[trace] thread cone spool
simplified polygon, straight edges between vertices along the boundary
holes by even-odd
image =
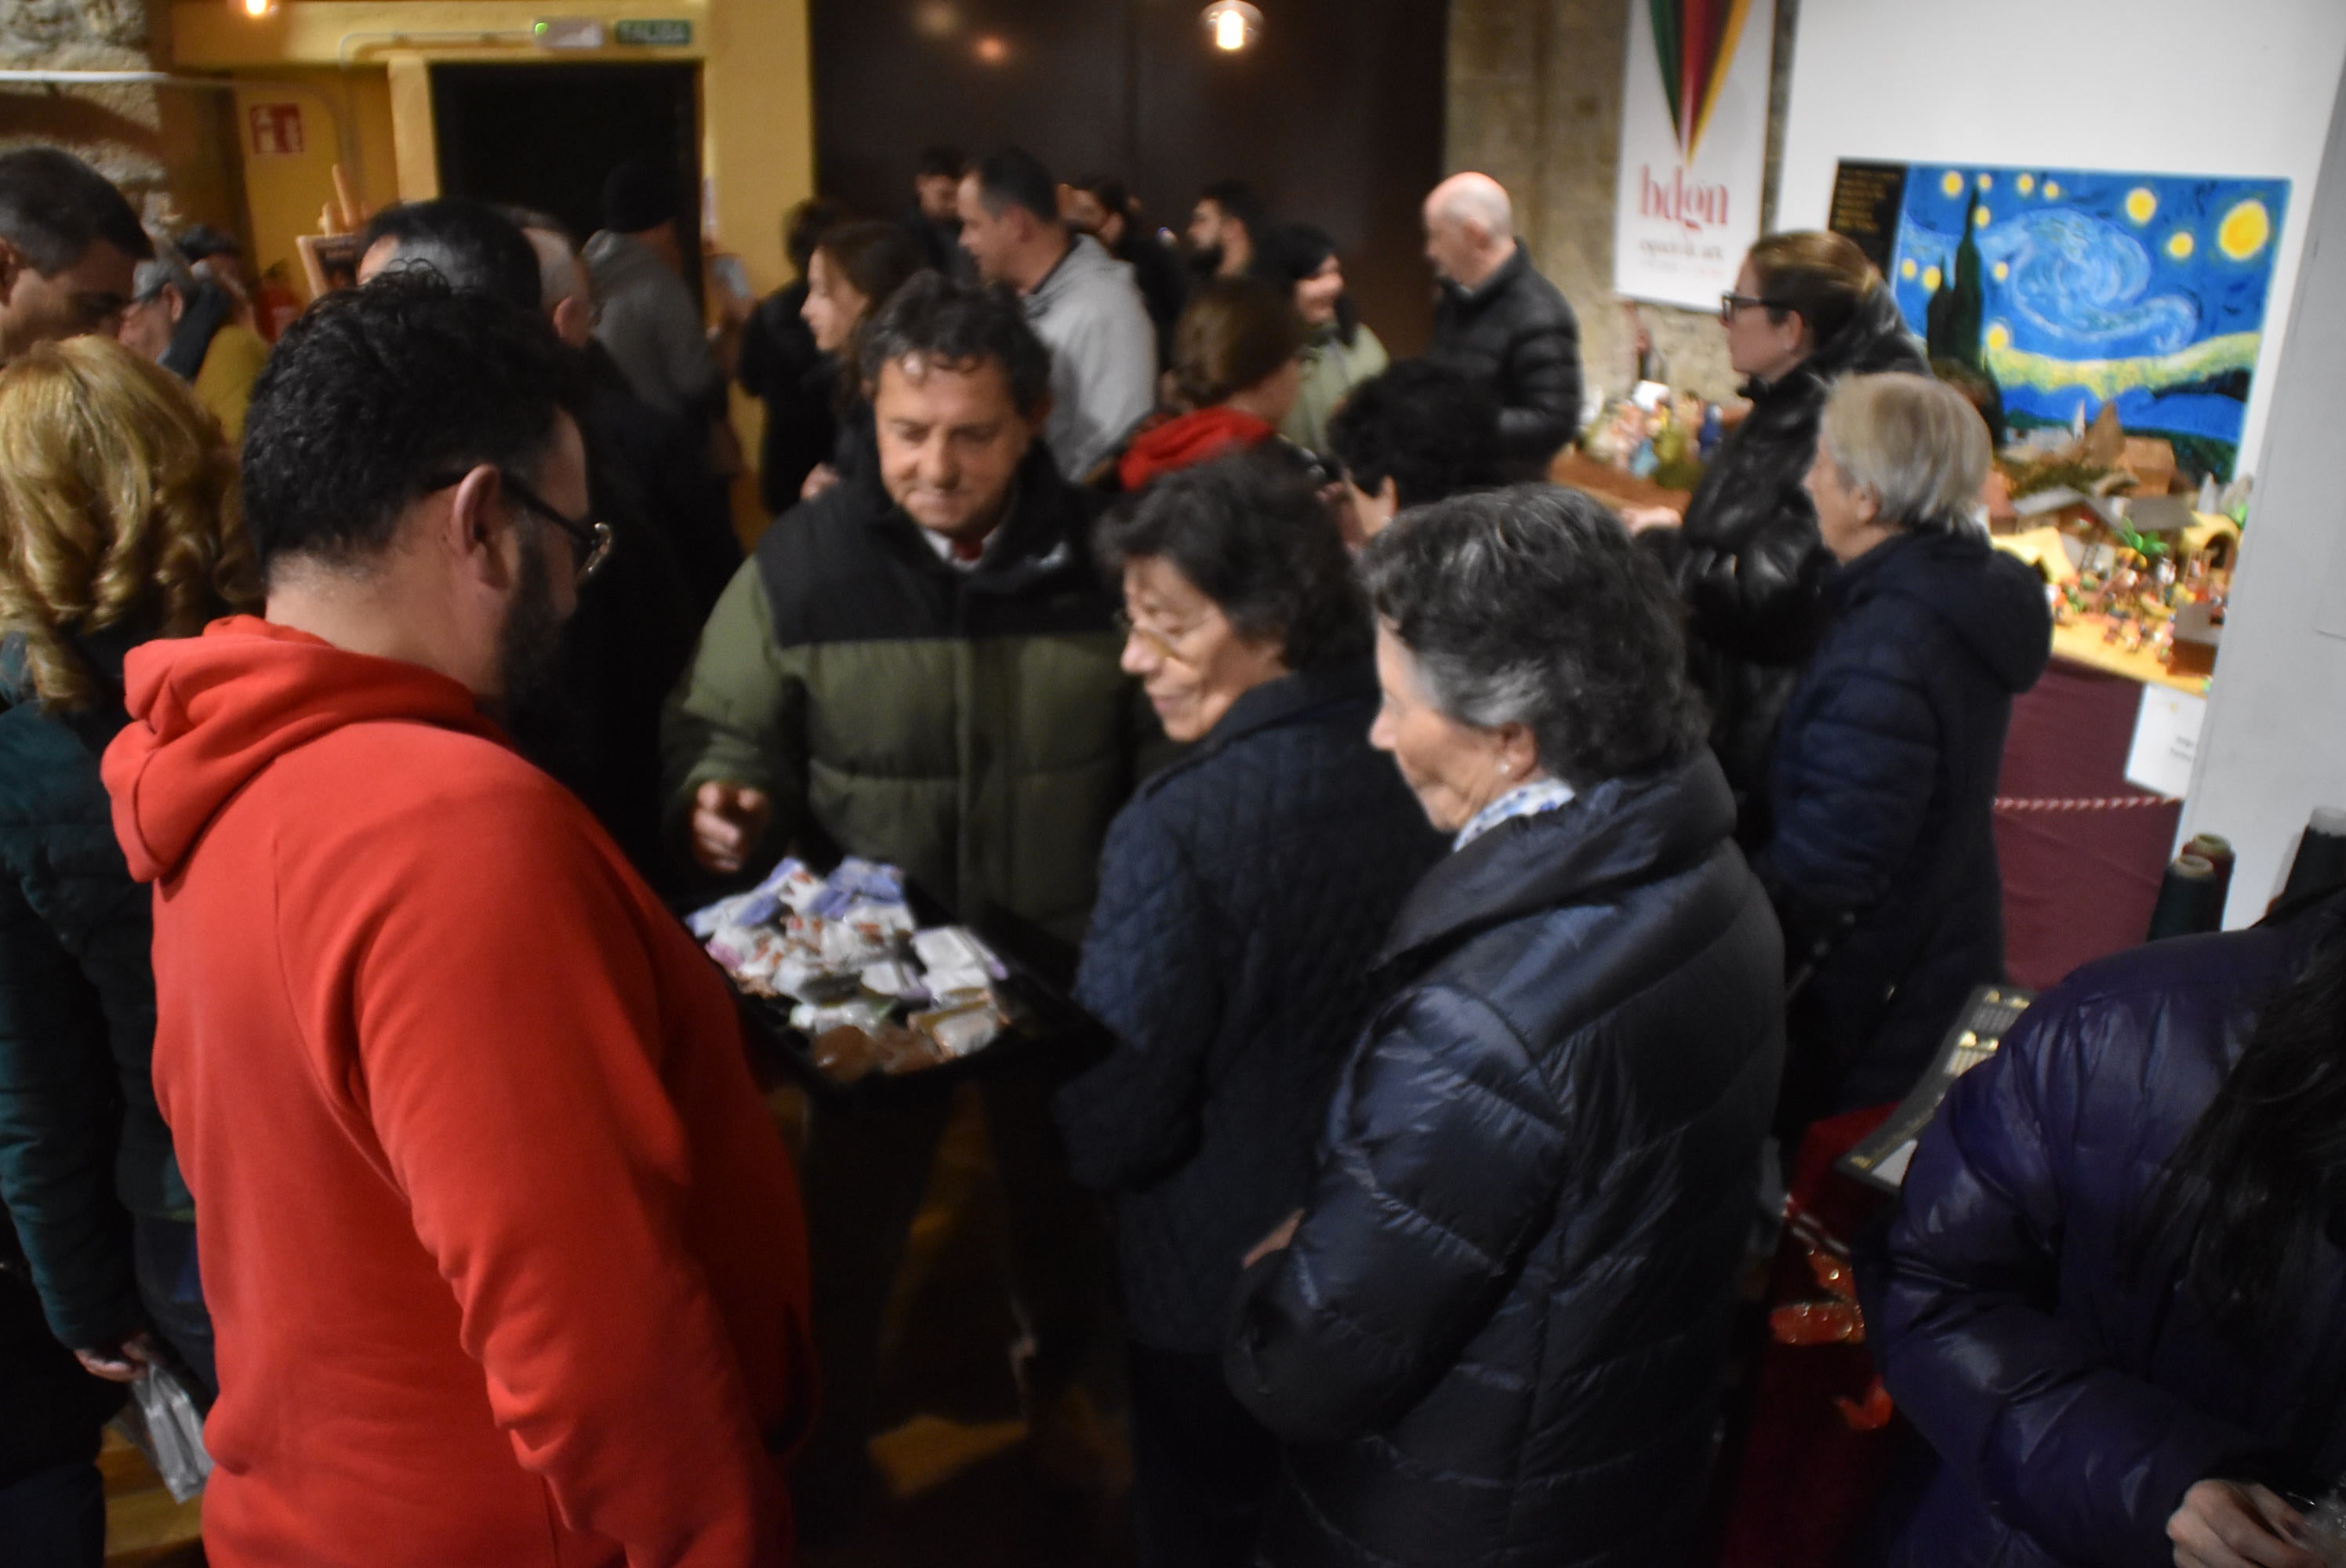
[[[2346,884],[2346,808],[2331,807],[2314,809],[2304,833],[2279,902],[2320,894]]]
[[[2183,848],[2181,853],[2198,856],[2208,860],[2215,869],[2218,883],[2218,901],[2228,900],[2236,861],[2234,848],[2227,838],[2211,833],[2195,835]]]
[[[2221,923],[2222,902],[2216,867],[2202,856],[2188,853],[2178,856],[2165,874],[2146,940],[2152,941],[2216,931]]]

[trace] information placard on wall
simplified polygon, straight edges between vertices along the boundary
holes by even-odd
[[[1760,231],[1775,0],[1652,0],[1631,7],[1617,209],[1615,286],[1624,296],[1696,309],[1717,309],[1722,293],[1732,290],[1743,254]]]

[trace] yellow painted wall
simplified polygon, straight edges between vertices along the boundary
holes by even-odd
[[[298,96],[270,86],[238,89],[236,126],[258,264],[284,261],[298,290],[303,287],[294,237],[317,231],[321,209],[332,196],[332,166],[341,157],[359,200],[368,208],[435,193],[427,95],[417,63],[488,59],[537,62],[547,67],[618,60],[689,60],[701,62],[702,167],[712,189],[715,245],[742,257],[754,289],[762,296],[789,277],[780,233],[783,213],[813,192],[813,132],[807,0],[563,0],[557,10],[534,0],[282,0],[275,15],[255,21],[222,0],[181,0],[170,9],[174,68],[290,82],[314,91]],[[572,54],[539,51],[526,41],[532,22],[546,14],[604,18],[677,18],[693,24],[693,46],[683,49],[613,48]],[[299,157],[255,156],[243,129],[250,104],[293,100],[304,104],[305,149]],[[736,392],[732,413],[746,453],[759,451],[761,408]],[[748,474],[735,492],[736,523],[748,541],[764,525]],[[322,95],[343,122],[339,138],[317,96]]]
[[[347,99],[363,199],[372,205],[415,193],[399,186],[398,136],[384,67],[390,55],[428,61],[495,58],[561,64],[655,59],[702,61],[703,163],[715,189],[715,229],[719,246],[741,255],[760,292],[777,287],[788,277],[779,233],[782,213],[813,190],[812,122],[806,0],[564,0],[557,14],[606,19],[666,17],[692,22],[695,43],[687,49],[617,49],[576,54],[542,52],[519,40],[549,7],[536,0],[284,0],[275,16],[255,21],[220,0],[184,0],[171,8],[175,67],[296,81]],[[331,192],[332,136],[321,117],[309,129],[307,151],[299,158],[242,157],[260,259],[292,255],[291,236],[315,230],[318,212]],[[248,102],[288,100],[285,94],[239,92],[240,110]]]
[[[380,206],[396,198],[390,98],[382,70],[340,71],[311,69],[270,70],[272,85],[240,87],[236,93],[236,130],[242,151],[243,177],[258,269],[282,262],[297,291],[303,290],[302,271],[293,243],[296,235],[318,232],[321,209],[332,197],[332,168],[341,155],[331,110],[342,122],[343,137],[356,156],[344,161],[356,198],[366,206]],[[247,111],[255,105],[297,103],[302,110],[305,147],[299,156],[255,155],[250,149]],[[294,94],[272,84],[279,79],[311,90]]]

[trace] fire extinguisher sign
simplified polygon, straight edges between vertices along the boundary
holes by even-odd
[[[304,132],[301,106],[291,103],[254,104],[248,108],[248,149],[253,156],[298,156],[304,151]]]

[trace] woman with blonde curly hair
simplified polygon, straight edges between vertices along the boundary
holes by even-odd
[[[109,340],[87,337],[36,347],[0,372],[0,1189],[50,1332],[98,1377],[127,1381],[165,1345],[209,1387],[212,1380],[209,1328],[196,1279],[191,1206],[152,1095],[148,1066],[154,1022],[148,894],[130,881],[99,775],[99,756],[123,723],[122,657],[149,637],[184,636],[257,598],[257,577],[237,507],[237,465],[217,423],[174,376]],[[57,1492],[97,1485],[85,1456],[52,1483]]]

